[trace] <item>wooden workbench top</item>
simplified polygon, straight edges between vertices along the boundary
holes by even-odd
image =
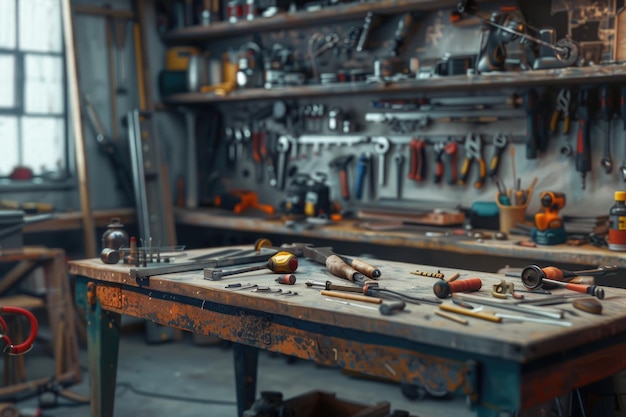
[[[617,252],[587,244],[580,246],[560,245],[529,247],[519,246],[519,242],[529,238],[521,236],[511,236],[505,241],[489,239],[479,240],[456,234],[459,228],[449,228],[425,226],[408,226],[402,231],[379,231],[367,230],[362,227],[365,222],[358,220],[349,220],[309,229],[289,228],[279,219],[238,216],[223,210],[197,209],[199,210],[175,209],[177,223],[187,225],[244,231],[259,234],[278,234],[297,237],[297,241],[304,241],[308,238],[315,238],[389,246],[443,251],[473,255],[508,257],[539,261],[590,266],[607,265],[615,265],[621,268],[626,268],[626,252]]]
[[[407,312],[385,317],[379,313],[375,304],[329,299],[320,294],[320,290],[306,287],[305,280],[310,279],[323,282],[329,280],[336,284],[351,285],[348,281],[329,275],[323,266],[299,257],[300,263],[296,273],[297,281],[293,286],[279,285],[274,282],[277,275],[267,270],[258,271],[227,277],[220,281],[205,280],[202,271],[176,273],[151,277],[148,284],[141,286],[129,275],[130,267],[120,264],[107,266],[98,259],[70,261],[70,272],[113,285],[122,284],[120,313],[133,306],[125,305],[124,291],[144,291],[150,293],[150,299],[174,295],[202,308],[211,309],[221,305],[264,312],[270,320],[275,315],[300,319],[323,326],[327,324],[432,345],[434,349],[448,348],[459,349],[479,355],[484,354],[522,362],[559,353],[562,349],[580,346],[626,331],[626,289],[606,288],[606,298],[602,301],[603,315],[595,315],[574,309],[571,304],[562,304],[549,309],[565,312],[564,321],[572,323],[571,327],[505,320],[501,324],[468,317],[469,325],[463,325],[435,315],[436,305],[426,304],[407,304]],[[504,279],[501,275],[388,261],[369,259],[370,263],[382,269],[382,277],[378,280],[381,287],[401,292],[407,295],[434,298],[432,290],[435,279],[411,274],[412,271],[440,272],[447,276],[459,271],[460,279],[478,277],[482,279],[482,289],[477,294],[493,300],[490,294],[493,285]],[[289,296],[255,292],[251,289],[237,290],[226,289],[227,284],[248,283],[299,292],[297,296]],[[223,250],[222,248],[188,251],[187,256],[176,259],[176,263],[188,262],[184,259]],[[486,306],[483,310],[518,315],[527,315]],[[523,289],[521,281],[515,278],[505,278],[514,283],[516,288]],[[576,294],[570,291],[558,289],[552,294]],[[449,298],[444,303],[453,304]]]

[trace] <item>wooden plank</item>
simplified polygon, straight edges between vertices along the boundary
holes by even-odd
[[[20,281],[36,267],[37,262],[33,260],[22,260],[9,271],[5,273],[0,281],[0,295],[4,294],[8,290],[15,285]]]
[[[54,213],[51,219],[43,221],[25,225],[23,229],[23,233],[49,232],[53,232],[73,230],[80,230],[82,227],[82,212],[69,212],[67,213]],[[96,210],[92,212],[96,227],[105,228],[110,223],[111,219],[115,217],[119,218],[123,224],[136,224],[136,212],[134,208],[118,208],[120,209]]]
[[[45,306],[44,302],[41,298],[22,294],[0,297],[0,306],[14,306],[23,308],[31,310],[36,308],[40,308]]]

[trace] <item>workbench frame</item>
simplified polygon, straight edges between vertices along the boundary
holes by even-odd
[[[333,313],[336,320],[320,320],[320,312],[308,310],[293,311],[294,303],[279,297],[251,297],[245,307],[234,302],[229,291],[217,291],[181,282],[190,279],[188,274],[173,274],[137,281],[120,266],[97,265],[92,259],[93,266],[70,265],[70,271],[78,274],[76,281],[76,302],[86,310],[88,327],[89,371],[91,385],[92,417],[113,417],[113,412],[121,316],[125,314],[196,333],[215,336],[233,342],[238,409],[240,417],[256,398],[256,383],[258,351],[262,349],[296,357],[335,367],[467,396],[479,417],[494,417],[503,412],[514,414],[543,404],[626,368],[626,359],[622,353],[626,348],[626,315],[611,319],[611,330],[593,341],[574,344],[571,340],[581,339],[580,334],[569,334],[557,348],[550,345],[559,343],[560,338],[544,346],[508,346],[497,354],[467,352],[460,338],[458,348],[443,347],[438,339],[428,343],[414,341],[399,334],[394,337],[375,330],[376,326],[365,323],[352,327],[346,326],[345,313]],[[271,312],[257,307],[270,301],[275,307]],[[414,327],[414,332],[427,332],[426,328]],[[395,332],[394,323],[389,321],[390,332]],[[520,359],[529,354],[532,358]]]

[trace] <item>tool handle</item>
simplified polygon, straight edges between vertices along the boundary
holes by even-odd
[[[402,301],[391,301],[393,302],[381,303],[381,304],[379,308],[379,312],[383,315],[392,315],[397,312],[403,311],[406,307],[406,303]]]
[[[479,172],[479,178],[475,181],[474,186],[474,187],[478,189],[482,188],[485,182],[487,174],[485,161],[481,158],[479,160],[478,158]]]
[[[567,283],[564,287],[568,289],[580,293],[593,295],[599,299],[603,299],[605,295],[604,289],[595,285],[576,284],[572,283]]]
[[[444,150],[446,156],[448,160],[449,166],[449,174],[446,181],[448,185],[453,185],[457,184],[458,180],[457,156],[458,150],[458,146],[456,142],[452,142],[445,145]]]
[[[338,277],[346,279],[350,281],[356,282],[356,277],[359,272],[349,265],[344,262],[338,255],[330,255],[326,260],[326,269],[334,275]]]
[[[438,307],[442,310],[455,313],[488,321],[500,323],[503,319],[492,314],[481,312],[476,312],[459,306],[447,304],[442,304]]]
[[[410,158],[410,167],[408,175],[408,179],[415,180],[417,175],[417,167],[418,163],[417,161],[418,157],[417,150],[417,139],[412,139],[409,144]]]
[[[267,266],[271,271],[279,273],[291,273],[296,271],[298,266],[298,260],[296,256],[288,252],[279,252],[273,256],[267,261]]]
[[[441,299],[447,298],[450,295],[455,292],[465,292],[478,291],[482,286],[482,280],[479,278],[470,278],[467,279],[450,282],[444,280],[440,280],[436,282],[433,286],[433,291],[436,296]]]
[[[489,176],[492,177],[496,176],[498,173],[499,168],[502,154],[504,149],[503,147],[496,147],[493,154],[489,164]]]
[[[469,175],[469,170],[471,162],[471,158],[465,158],[461,169],[460,176],[458,183],[461,185],[465,185],[468,177]]]
[[[296,276],[293,274],[286,274],[276,278],[275,281],[280,284],[290,285],[294,285],[296,281]]]
[[[370,278],[375,279],[379,278],[381,275],[381,271],[377,267],[373,266],[366,262],[359,259],[353,259],[344,257],[343,260],[352,267],[359,272]]]
[[[348,292],[358,293],[363,294],[363,289],[359,287],[355,287],[345,286],[333,284],[329,281],[327,281],[327,284],[325,288],[326,290],[330,290]]]
[[[414,181],[423,181],[426,176],[426,164],[425,145],[425,141],[421,140],[417,141],[415,149],[416,157],[416,165],[414,173],[415,174]]]
[[[259,132],[255,130],[253,134],[252,135],[252,144],[253,154],[252,154],[254,162],[260,164],[262,163],[262,159],[260,151],[260,140],[259,136],[260,136]]]
[[[321,290],[321,295],[338,298],[346,299],[354,301],[358,301],[376,304],[382,304],[382,299],[380,298],[367,296],[359,294],[348,293],[338,292],[326,290]]]
[[[560,112],[558,111],[554,111],[550,120],[550,130],[552,133],[556,133],[557,131],[559,116]]]
[[[340,181],[341,187],[341,194],[343,199],[345,200],[349,200],[350,198],[349,183],[348,185],[347,170],[342,168],[339,172]]]
[[[370,10],[366,16],[364,22],[358,41],[356,48],[357,52],[362,52],[365,48],[369,39],[370,34],[373,28],[374,23],[375,25],[376,16]]]
[[[571,119],[569,115],[567,113],[564,117],[563,132],[565,135],[569,134],[571,126]]]
[[[444,167],[443,162],[441,158],[437,158],[435,164],[435,170],[434,183],[437,184],[441,183],[444,173]]]

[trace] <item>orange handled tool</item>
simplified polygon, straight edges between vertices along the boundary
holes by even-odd
[[[478,291],[482,286],[482,280],[479,278],[471,278],[467,279],[450,282],[444,280],[440,280],[435,283],[433,287],[433,292],[437,297],[442,299],[446,298],[455,292],[467,292]]]

